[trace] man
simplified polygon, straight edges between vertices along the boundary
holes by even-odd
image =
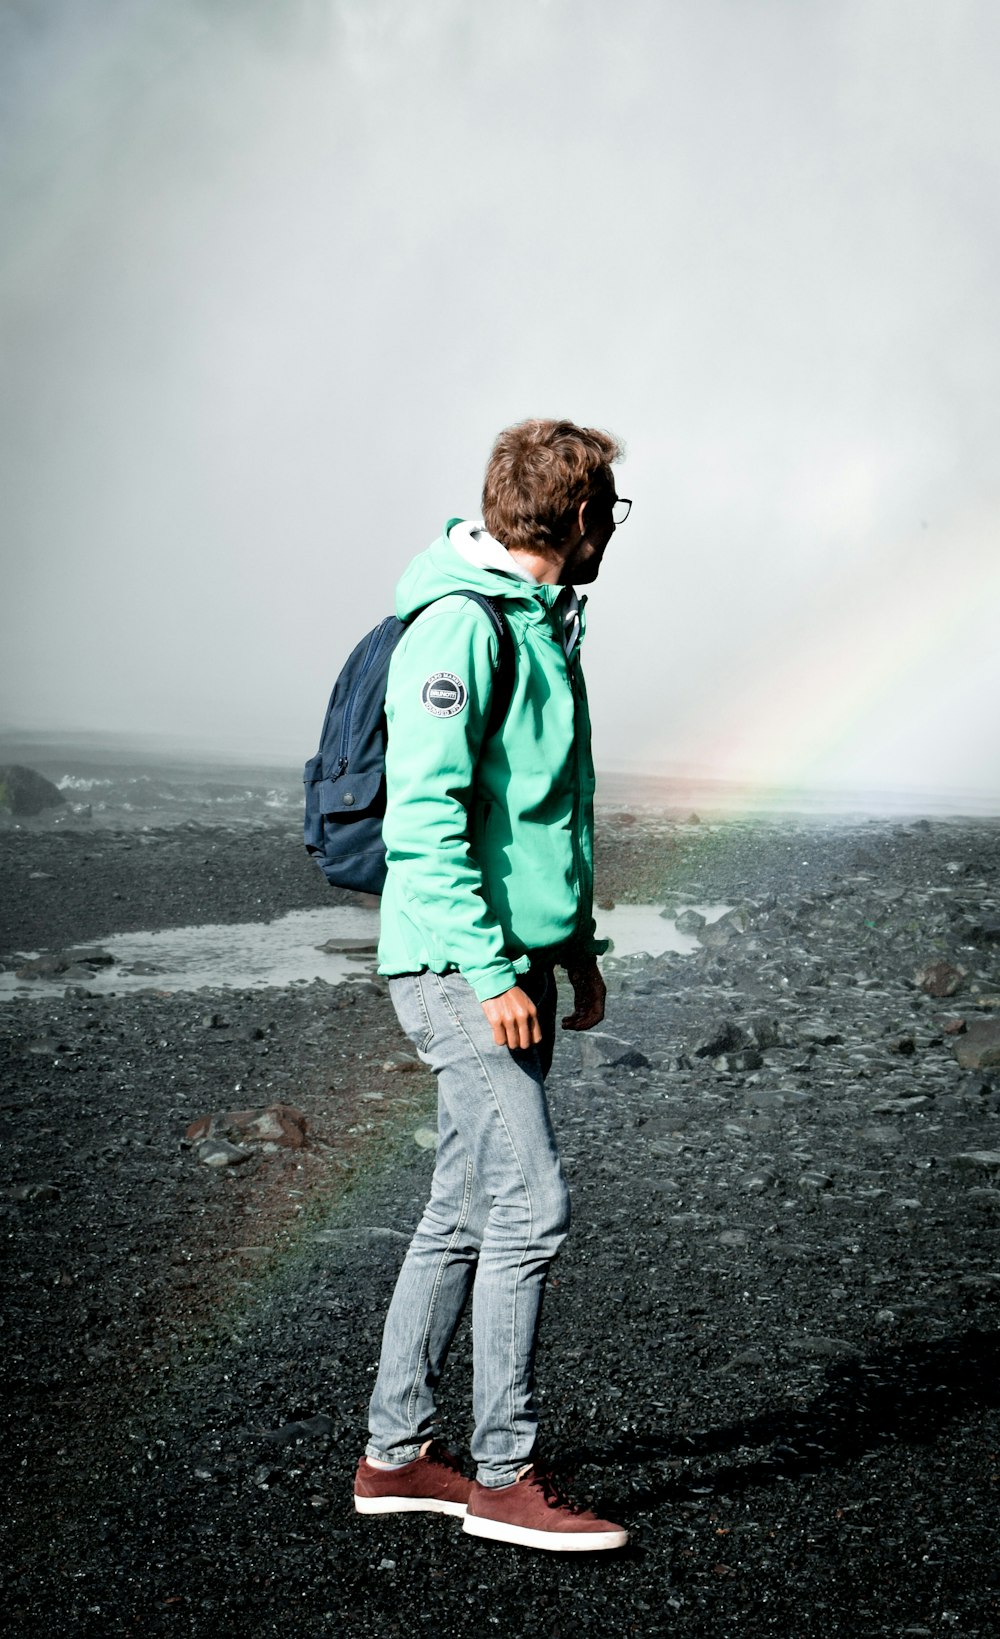
[[[553,1052],[556,963],[566,967],[575,997],[564,1029],[587,1030],[603,1019],[605,994],[592,912],[593,771],[588,710],[579,657],[585,609],[574,588],[597,578],[605,549],[629,503],[617,500],[611,466],[623,452],[610,435],[564,421],[532,420],[501,433],[486,469],[482,524],[451,520],[441,539],[411,563],[397,590],[397,613],[410,624],[392,659],[387,690],[387,860],[379,957],[400,1022],[439,1083],[439,1140],[430,1200],[407,1253],[386,1320],[380,1366],[370,1408],[370,1442],[355,1479],[355,1506],[364,1513],[428,1510],[461,1514],[470,1534],[547,1549],[596,1550],[621,1546],[628,1533],[571,1504],[533,1463],[537,1424],[533,1393],[535,1348],[546,1273],[569,1227],[569,1202],[543,1087]],[[465,1478],[447,1451],[434,1440],[435,1390],[469,1292],[473,1299],[475,1483]],[[503,723],[486,733],[500,643],[486,610],[455,593],[465,587],[500,601],[516,654],[513,694]]]

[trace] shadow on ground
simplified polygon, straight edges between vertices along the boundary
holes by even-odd
[[[636,1431],[602,1447],[578,1446],[561,1454],[554,1465],[564,1472],[588,1465],[600,1467],[685,1463],[684,1472],[631,1491],[630,1504],[647,1507],[696,1499],[714,1493],[736,1496],[754,1488],[807,1474],[843,1467],[880,1448],[899,1443],[931,1445],[947,1427],[978,1409],[1000,1406],[1000,1333],[974,1329],[927,1344],[916,1343],[831,1366],[822,1392],[804,1409],[779,1408],[728,1426],[679,1436]],[[705,1467],[702,1459],[767,1444],[768,1455]]]

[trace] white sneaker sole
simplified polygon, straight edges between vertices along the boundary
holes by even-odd
[[[568,1533],[535,1529],[508,1524],[485,1517],[466,1513],[462,1531],[482,1538],[549,1551],[582,1552],[609,1550],[624,1546],[628,1540],[628,1531],[621,1529],[604,1532],[586,1532]]]
[[[467,1505],[447,1500],[403,1496],[363,1497],[356,1495],[354,1499],[356,1511],[365,1514],[380,1514],[414,1512],[436,1512],[465,1517]]]

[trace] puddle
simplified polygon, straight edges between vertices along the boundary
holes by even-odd
[[[0,974],[0,1000],[22,997],[43,999],[62,995],[68,984],[78,984],[97,995],[134,993],[141,990],[190,991],[208,987],[246,989],[278,987],[320,979],[336,984],[374,969],[379,926],[379,911],[354,907],[333,907],[323,910],[293,912],[271,923],[199,926],[153,932],[116,935],[95,943],[115,957],[114,964],[85,978],[60,976],[19,980],[14,973]],[[679,932],[672,921],[663,918],[657,905],[624,905],[598,913],[598,933],[612,940],[614,956],[671,951],[687,954],[698,948],[696,938]],[[316,948],[327,942],[354,941],[371,948],[329,952]],[[698,907],[710,922],[727,910],[726,906]]]
[[[689,955],[699,948],[696,936],[679,932],[673,920],[662,917],[661,907],[649,905],[618,905],[612,911],[596,911],[598,936],[612,939],[611,954],[618,957],[642,954],[657,956],[669,951]],[[698,911],[711,924],[730,909],[729,904],[692,906],[688,908]]]

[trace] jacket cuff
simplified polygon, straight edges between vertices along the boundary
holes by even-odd
[[[518,981],[518,976],[513,965],[507,961],[500,965],[491,966],[489,971],[473,973],[465,972],[464,976],[471,986],[478,1000],[482,1002],[495,998],[514,987]]]

